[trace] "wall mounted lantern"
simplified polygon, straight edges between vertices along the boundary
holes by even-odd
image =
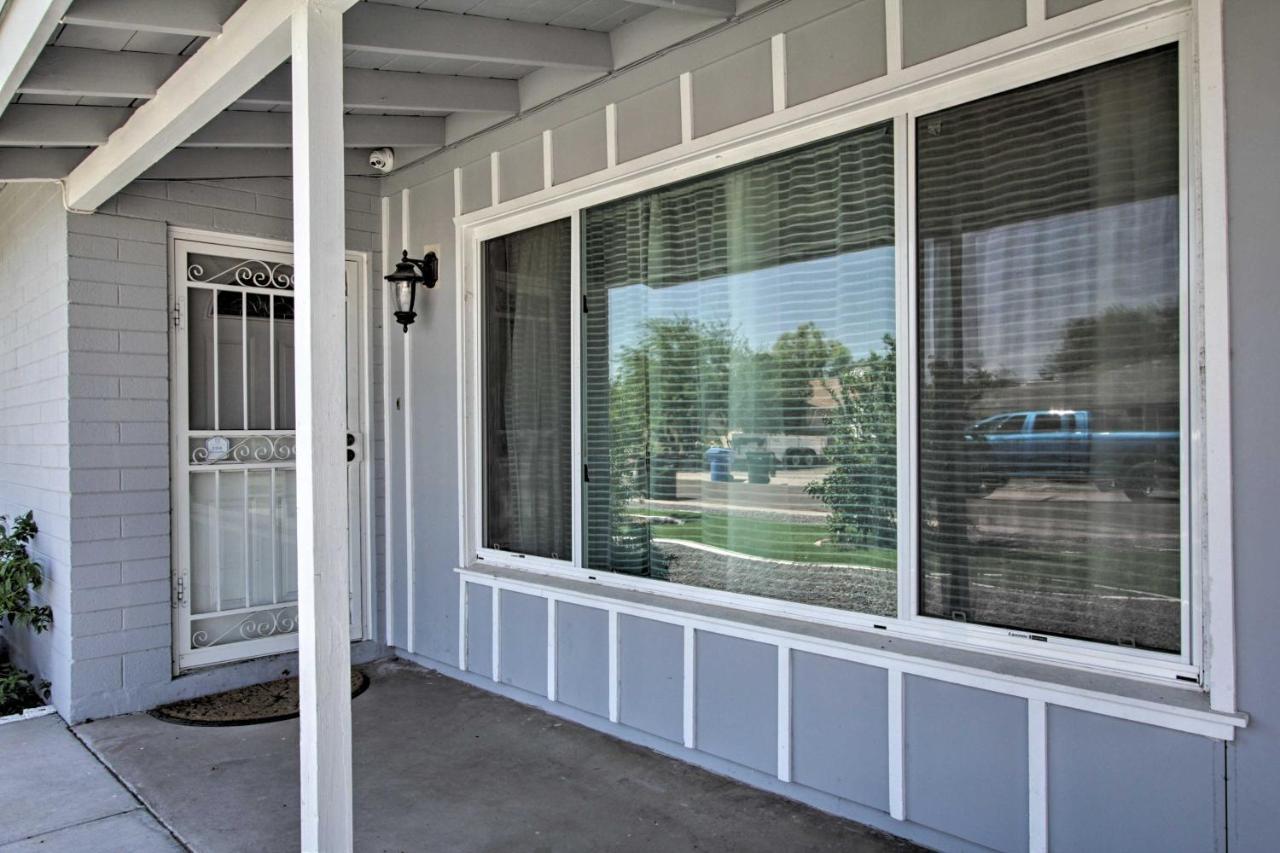
[[[414,309],[417,285],[422,284],[432,289],[438,281],[438,258],[434,252],[429,252],[421,259],[411,259],[405,249],[393,273],[385,276],[385,280],[395,285],[394,293],[397,309],[394,313],[396,321],[400,323],[406,334],[409,325],[413,323],[416,317]]]

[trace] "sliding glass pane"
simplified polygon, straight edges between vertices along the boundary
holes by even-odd
[[[1167,47],[918,119],[918,202],[921,610],[929,616],[1171,652],[1181,648],[1180,405],[1180,311],[1178,61],[1175,49]]]
[[[896,381],[893,141],[890,126],[880,126],[584,212],[584,440],[589,479],[586,485],[586,560],[590,568],[886,616],[896,612]]]
[[[563,560],[572,559],[571,282],[570,249],[571,229],[569,220],[562,220],[484,242],[483,255],[485,495],[484,538],[485,547]]]

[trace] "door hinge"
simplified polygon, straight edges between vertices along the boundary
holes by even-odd
[[[581,310],[583,314],[589,313],[588,303],[586,294],[585,293],[581,295]]]
[[[185,599],[185,577],[182,575],[178,575],[175,580],[174,591],[174,602],[175,606],[182,603]]]
[[[179,330],[183,328],[183,316],[182,303],[176,301],[171,311],[171,319],[173,327]]]
[[[582,467],[582,472],[583,482],[590,483],[589,468],[585,463]]]

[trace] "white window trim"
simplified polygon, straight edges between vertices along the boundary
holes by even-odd
[[[1221,137],[1211,146],[1201,145],[1201,135],[1222,134],[1220,23],[1206,6],[1219,6],[1221,0],[1199,0],[1198,18],[1187,11],[1183,2],[1157,2],[1137,8],[1125,0],[1106,0],[1030,26],[1015,34],[907,69],[899,81],[880,81],[829,95],[571,182],[455,218],[459,280],[465,288],[458,315],[460,382],[459,462],[464,494],[460,504],[460,566],[497,565],[591,582],[607,587],[679,595],[685,599],[1066,665],[1209,691],[1214,710],[1234,712],[1234,649],[1231,612],[1230,482],[1225,463],[1206,468],[1206,459],[1229,460],[1229,413],[1205,411],[1206,395],[1216,403],[1228,394],[1226,357],[1205,353],[1207,344],[1225,345],[1226,288],[1204,286],[1204,280],[1225,280],[1225,234],[1203,243],[1201,216],[1224,207],[1225,179]],[[582,518],[580,483],[575,483],[574,562],[510,554],[481,548],[480,523],[482,410],[478,393],[480,244],[485,240],[566,217],[574,228],[572,306],[581,300],[578,257],[579,210],[877,123],[893,121],[899,157],[895,171],[898,239],[899,340],[906,341],[907,358],[900,359],[900,479],[900,574],[899,616],[890,619],[581,568]],[[914,164],[908,139],[914,117],[1170,43],[1179,46],[1182,129],[1184,421],[1183,582],[1185,591],[1182,654],[1177,656],[1064,638],[1034,641],[1004,629],[916,616],[915,429],[914,273],[903,275],[915,248],[906,236]],[[581,481],[579,313],[574,309],[573,373],[575,438],[573,479]],[[1217,24],[1217,83],[1203,81],[1205,57],[1195,55],[1198,35]],[[1206,493],[1215,495],[1215,512],[1206,512]]]

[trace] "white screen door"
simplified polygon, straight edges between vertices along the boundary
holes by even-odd
[[[171,243],[173,283],[173,458],[175,662],[178,669],[278,653],[296,648],[297,623],[294,368],[294,274],[290,252],[246,240],[244,245],[176,238]],[[363,636],[362,464],[359,291],[362,271],[359,257],[347,258],[347,452],[352,638]]]

